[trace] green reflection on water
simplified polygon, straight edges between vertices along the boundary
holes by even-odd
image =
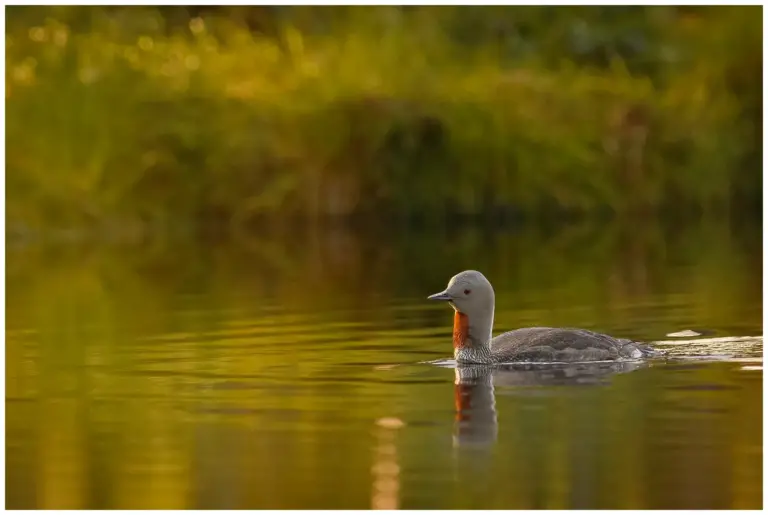
[[[482,382],[454,384],[454,370],[415,363],[449,356],[451,311],[424,300],[461,268],[481,269],[497,289],[496,331],[532,324],[584,326],[634,338],[659,339],[669,332],[691,327],[711,328],[721,335],[761,335],[761,229],[710,222],[681,227],[615,223],[563,227],[550,233],[529,229],[498,231],[475,229],[412,232],[336,229],[252,235],[232,242],[151,241],[140,244],[10,246],[7,254],[6,437],[8,508],[756,508],[762,503],[761,370],[743,370],[741,361],[654,366],[603,378],[602,386],[580,386],[518,373],[497,374],[494,389]],[[761,344],[736,355],[760,362]],[[467,432],[488,445],[460,445]],[[463,391],[475,411],[466,412]]]

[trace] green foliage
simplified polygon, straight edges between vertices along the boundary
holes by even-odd
[[[77,224],[89,219],[119,218],[157,221],[217,216],[239,223],[259,214],[311,216],[387,213],[398,216],[568,211],[581,213],[694,206],[707,210],[726,208],[735,201],[761,201],[759,165],[748,165],[761,151],[761,25],[758,7],[671,8],[544,7],[214,8],[191,13],[180,8],[9,7],[6,33],[7,175],[9,221],[31,226]]]

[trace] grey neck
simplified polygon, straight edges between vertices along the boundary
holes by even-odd
[[[492,363],[491,346],[493,319],[493,309],[486,311],[486,315],[477,315],[479,314],[468,315],[469,321],[469,335],[470,345],[460,348],[454,350],[454,357],[458,362],[473,363]]]
[[[484,316],[480,315],[474,315],[469,317],[469,335],[474,346],[490,348],[490,344],[492,337],[492,331],[494,314],[492,309],[489,314]]]

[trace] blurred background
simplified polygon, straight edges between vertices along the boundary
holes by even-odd
[[[8,7],[6,35],[7,215],[12,230],[75,225],[107,219],[135,224],[216,219],[241,224],[260,216],[305,217],[370,214],[404,219],[473,216],[610,213],[632,210],[713,211],[761,204],[762,7],[344,7],[61,7]]]
[[[6,504],[7,508],[760,508],[762,498],[762,7],[522,7],[356,7],[352,6],[116,7],[6,7]],[[497,290],[496,332],[531,325],[579,326],[660,344],[682,362],[634,370],[584,387],[583,373],[559,379],[511,372],[495,380],[495,390],[475,378],[468,388],[456,371],[417,363],[451,356],[451,311],[425,301],[461,269],[481,269]],[[474,418],[453,402],[460,386],[484,412]],[[670,344],[667,333],[703,328],[707,338]],[[479,452],[460,448],[467,429],[485,442]]]

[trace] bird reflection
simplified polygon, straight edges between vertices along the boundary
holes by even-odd
[[[608,379],[615,374],[630,372],[648,365],[644,362],[592,362],[586,363],[552,364],[511,364],[491,366],[475,365],[464,365],[455,367],[454,396],[455,410],[453,442],[456,447],[488,447],[494,444],[497,438],[498,428],[495,397],[495,386],[508,387],[565,386],[593,386],[607,383]],[[505,394],[520,395],[529,395],[542,394],[541,390],[533,388],[505,388]]]

